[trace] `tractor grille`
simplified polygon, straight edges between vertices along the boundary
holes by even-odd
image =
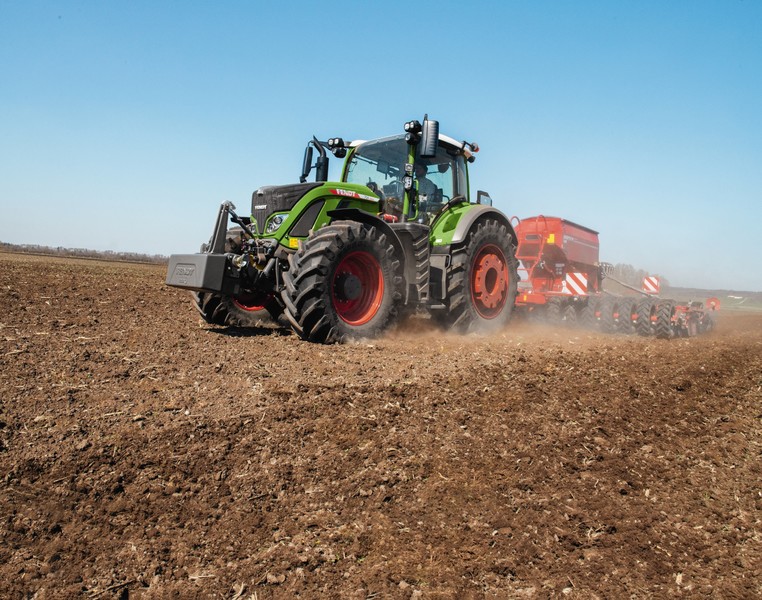
[[[302,184],[295,184],[280,186],[269,186],[261,187],[252,194],[252,217],[256,219],[259,230],[261,231],[268,216],[276,212],[281,212],[290,211],[301,198],[308,192],[322,184],[318,183],[306,183]]]

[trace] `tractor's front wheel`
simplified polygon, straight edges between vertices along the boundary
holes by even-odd
[[[504,326],[510,319],[515,301],[518,277],[513,238],[507,226],[494,219],[487,219],[478,223],[469,234],[466,244],[453,253],[451,266],[448,273],[448,286],[446,299],[447,311],[438,317],[441,323],[459,332],[492,330]]]
[[[321,343],[343,342],[351,339],[376,337],[388,327],[396,317],[403,290],[402,268],[393,245],[384,233],[371,225],[348,221],[338,221],[313,233],[289,259],[289,269],[283,273],[284,287],[282,293],[286,316],[294,329],[303,339]]]
[[[241,327],[254,327],[277,320],[283,309],[277,301],[273,294],[253,294],[245,291],[234,297],[223,296],[206,292],[193,292],[194,304],[204,320],[210,324],[225,325]]]
[[[233,297],[207,292],[192,292],[195,307],[205,321],[211,324],[236,326],[241,327],[255,327],[269,322],[277,321],[283,309],[272,292],[250,291],[241,291],[238,295]],[[242,228],[236,227],[228,230],[226,234],[225,247],[225,253],[240,253],[244,239],[244,233]],[[209,244],[202,244],[201,253],[209,251]]]

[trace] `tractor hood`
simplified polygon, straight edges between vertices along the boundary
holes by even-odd
[[[313,183],[303,183],[278,186],[264,186],[253,192],[252,197],[251,215],[256,221],[260,228],[263,226],[268,216],[276,212],[285,212],[290,211],[303,196],[313,189],[323,184],[315,182]]]

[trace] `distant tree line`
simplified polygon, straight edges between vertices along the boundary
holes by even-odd
[[[30,244],[22,244],[20,245],[0,242],[0,251],[15,253],[37,254],[66,257],[97,259],[101,259],[113,261],[130,262],[155,263],[159,264],[167,262],[168,258],[162,255],[153,255],[131,252],[100,251],[77,248],[52,247]]]

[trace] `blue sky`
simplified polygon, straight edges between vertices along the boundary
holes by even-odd
[[[482,149],[471,169],[472,191],[487,189],[501,211],[521,217],[543,214],[563,217],[600,231],[602,261],[627,263],[665,276],[675,285],[762,291],[762,37],[762,1],[455,2],[0,2],[0,241],[164,254],[194,251],[209,237],[219,203],[230,199],[246,215],[252,191],[261,185],[292,183],[298,178],[304,145],[311,136],[365,139],[398,133],[405,121],[428,113],[450,137],[477,141]]]

